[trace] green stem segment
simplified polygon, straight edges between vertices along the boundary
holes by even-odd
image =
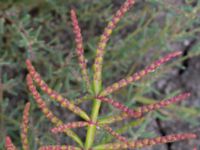
[[[85,145],[85,149],[87,149],[87,150],[92,147],[94,140],[96,131],[96,127],[95,125],[92,125],[88,126],[88,128],[86,138]],[[101,101],[99,101],[96,99],[94,99],[94,101],[92,109],[91,118],[92,122],[96,122],[98,118],[100,106],[101,106]],[[94,81],[94,91],[95,95],[99,95],[98,94],[101,90],[101,82],[98,82],[98,84],[95,84],[96,82]]]
[[[88,149],[91,147],[94,141],[96,129],[96,126],[94,125],[90,125],[88,128],[87,133],[85,145],[85,148]],[[96,122],[98,117],[100,107],[101,103],[99,100],[98,102],[95,98],[93,105],[92,113],[91,118],[93,122]]]

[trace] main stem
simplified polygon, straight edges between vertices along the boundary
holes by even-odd
[[[92,147],[94,140],[96,131],[96,127],[95,125],[91,125],[89,126],[88,126],[86,138],[85,145],[85,147],[87,150]],[[96,99],[94,99],[94,101],[92,109],[91,118],[92,122],[96,122],[98,118],[100,106],[101,106],[101,101],[99,101]],[[94,91],[96,95],[100,92],[101,86],[101,82],[95,82],[94,80]]]

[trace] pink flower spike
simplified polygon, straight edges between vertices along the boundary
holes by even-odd
[[[46,146],[43,146],[38,149],[40,150],[82,150],[82,148],[77,147],[69,145],[50,145]]]
[[[5,142],[5,146],[6,150],[17,150],[13,143],[12,142],[10,137],[8,136],[7,135]]]
[[[193,150],[197,150],[197,146],[196,145],[193,149]]]
[[[47,106],[47,105],[38,92],[36,88],[33,83],[33,80],[30,74],[28,74],[26,78],[27,81],[26,82],[29,90],[32,94],[38,106],[44,114],[47,119],[51,122],[57,126],[59,126],[63,124],[63,122],[55,115],[54,114]],[[81,145],[83,145],[80,142],[78,135],[71,130],[69,129],[64,132],[78,143]]]
[[[80,116],[84,119],[86,120],[90,120],[88,115],[87,115],[85,111],[82,110],[82,109],[71,102],[66,98],[65,98],[57,92],[50,88],[45,82],[46,81],[43,81],[39,73],[37,72],[36,71],[34,67],[29,59],[26,60],[26,65],[30,75],[28,76],[31,76],[26,79],[30,79],[26,81],[29,81],[33,79],[42,90],[44,92],[50,97],[55,100],[59,103],[60,103],[61,106],[68,109],[76,114]]]
[[[66,131],[67,129],[78,128],[87,126],[92,125],[97,125],[95,126],[100,127],[107,131],[107,132],[113,136],[120,141],[123,142],[127,143],[128,141],[127,139],[116,132],[110,127],[106,125],[100,125],[97,123],[95,123],[91,121],[85,122],[87,121],[80,121],[76,122],[73,122],[65,124],[52,128],[51,131],[53,133],[57,133]]]
[[[96,150],[100,150],[105,149],[114,150],[119,149],[121,150],[131,148],[131,149],[142,148],[156,145],[161,144],[173,142],[189,139],[193,139],[197,138],[197,135],[192,133],[182,133],[180,134],[174,134],[158,137],[153,138],[149,138],[138,140],[131,140],[127,143],[112,143],[101,145],[96,146],[92,149]]]
[[[155,71],[158,68],[165,63],[166,63],[172,59],[176,57],[181,55],[183,53],[180,51],[176,51],[171,53],[170,53],[163,57],[159,59],[153,63],[149,66],[144,69],[144,70],[137,72],[131,76],[125,78],[109,86],[104,90],[100,93],[100,96],[108,96],[106,95],[110,94],[115,91],[119,90],[119,89],[128,85],[135,81],[139,80],[143,77],[151,72]]]
[[[95,61],[93,66],[94,72],[94,83],[95,85],[99,85],[100,80],[101,82],[101,77],[103,58],[105,52],[104,52],[107,42],[109,39],[112,32],[118,23],[123,17],[127,11],[132,7],[135,2],[135,0],[126,0],[124,3],[112,18],[110,22],[108,24],[100,38],[100,41],[97,47],[96,54],[96,56]]]
[[[63,132],[67,130],[68,129],[74,128],[78,128],[83,127],[89,125],[89,122],[81,121],[77,121],[79,122],[72,122],[58,126],[51,129],[51,132],[54,133]]]
[[[156,110],[167,106],[171,104],[179,102],[187,99],[191,94],[189,93],[184,93],[180,94],[176,96],[166,100],[163,100],[159,102],[152,104],[148,104],[150,105],[143,106],[135,110],[137,111],[142,113],[142,114]]]
[[[133,117],[135,118],[139,118],[140,117],[146,113],[157,110],[161,108],[166,107],[171,104],[179,102],[187,99],[190,95],[190,93],[183,93],[171,98],[170,98],[166,100],[163,100],[159,102],[157,102],[153,104],[145,105],[135,109],[134,110],[129,108],[121,103],[111,99],[103,97],[98,97],[97,99],[101,101],[106,102],[110,104],[114,107],[117,108],[123,112],[123,113],[116,115],[110,116],[102,121],[107,123],[108,124],[113,123],[119,121]],[[101,120],[100,122],[102,123]]]
[[[81,29],[80,29],[76,13],[74,9],[72,9],[71,12],[71,18],[73,26],[73,30],[75,35],[76,47],[76,52],[78,56],[79,63],[81,70],[82,76],[84,80],[86,83],[88,89],[90,88],[90,84],[89,77],[87,71],[87,67],[86,60],[84,56],[83,39],[82,41]]]
[[[109,98],[103,97],[97,97],[97,100],[99,100],[103,102],[109,103],[110,104],[114,107],[120,110],[125,113],[131,117],[135,117],[136,118],[141,116],[142,115],[141,112],[133,110],[130,108],[129,108],[123,104],[115,100]]]
[[[28,102],[25,106],[23,114],[23,120],[21,126],[21,137],[22,145],[24,150],[29,150],[28,137],[27,133],[28,135],[28,130],[29,116],[30,102]]]
[[[128,139],[122,136],[116,132],[110,127],[106,125],[101,125],[101,127],[114,137],[120,141],[124,143],[128,144]]]

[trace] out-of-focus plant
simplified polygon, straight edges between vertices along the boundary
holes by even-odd
[[[26,64],[28,70],[27,81],[27,85],[29,90],[32,94],[38,106],[44,114],[46,118],[50,120],[56,127],[52,128],[51,132],[56,134],[62,132],[72,138],[78,145],[53,145],[41,146],[39,150],[64,149],[68,150],[73,149],[97,150],[110,149],[116,150],[116,149],[139,148],[165,143],[196,138],[196,134],[192,133],[171,134],[170,135],[152,138],[146,138],[139,140],[134,140],[121,135],[110,127],[109,124],[124,120],[124,119],[133,118],[137,119],[140,118],[149,112],[160,109],[174,103],[187,99],[190,95],[190,93],[183,93],[169,99],[136,108],[130,108],[118,101],[110,98],[110,94],[122,88],[127,86],[159,68],[160,67],[174,58],[181,55],[181,51],[172,52],[152,63],[142,70],[135,73],[116,82],[105,88],[102,83],[102,65],[106,46],[111,34],[118,23],[129,9],[134,5],[135,1],[133,0],[126,0],[108,24],[100,38],[100,42],[97,46],[96,55],[93,66],[93,77],[91,81],[88,71],[87,62],[84,55],[83,41],[76,13],[74,9],[71,10],[71,16],[76,44],[76,52],[78,57],[79,65],[81,69],[82,79],[86,86],[87,94],[75,101],[65,98],[60,94],[48,86],[44,80],[41,77],[32,64],[32,60],[34,57],[32,46],[33,42],[27,39],[28,35],[25,29],[21,27],[17,28],[24,38],[29,49],[29,53]],[[70,111],[83,119],[83,121],[71,122],[66,124],[58,117],[55,114],[48,106],[38,91],[36,85],[53,100],[60,104],[60,106]],[[22,124],[21,137],[24,150],[29,150],[28,141],[28,123],[30,103],[27,103],[24,112]],[[97,137],[96,133],[96,129],[103,129],[120,142],[114,142],[99,144],[94,144],[95,137]],[[121,111],[122,113],[105,117],[101,119],[99,115],[99,111],[103,102],[107,103]],[[92,109],[90,115],[80,107],[77,105],[87,100],[93,101]],[[75,128],[79,128],[81,127],[87,127],[87,133],[85,137],[85,142],[71,129]],[[12,143],[10,138],[6,137],[5,147],[9,150],[15,150],[16,148]]]

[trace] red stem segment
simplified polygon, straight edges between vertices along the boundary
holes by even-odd
[[[82,41],[81,29],[80,29],[76,13],[74,9],[72,9],[71,12],[71,18],[73,25],[73,30],[75,35],[76,47],[76,52],[78,56],[79,63],[81,70],[82,76],[84,80],[86,83],[88,90],[90,89],[90,84],[89,77],[87,71],[87,67],[86,60],[84,56],[83,39]]]
[[[6,150],[17,150],[15,146],[12,142],[10,137],[8,136],[7,135],[5,142],[5,146]]]
[[[143,106],[135,109],[136,110],[131,109],[119,102],[109,98],[103,97],[98,97],[97,99],[101,101],[106,102],[110,104],[114,107],[120,110],[128,115],[128,116],[137,118],[142,116],[145,112],[146,113],[162,108],[167,106],[173,103],[176,103],[180,101],[184,100],[190,96],[190,93],[183,93],[179,95],[169,99],[161,101],[156,103]]]
[[[169,54],[158,60],[153,63],[149,66],[147,67],[143,70],[134,74],[133,75],[119,81],[111,85],[104,90],[100,93],[100,96],[105,96],[113,92],[118,90],[123,87],[127,86],[128,84],[132,84],[131,83],[140,79],[144,76],[151,72],[155,71],[156,69],[165,63],[169,61],[175,57],[176,57],[182,54],[182,52],[181,51],[177,51],[175,52],[169,53]]]
[[[157,137],[149,139],[145,139],[141,140],[133,141],[132,140],[127,143],[129,144],[123,143],[113,143],[102,145],[97,146],[92,149],[94,150],[100,150],[104,149],[115,150],[119,150],[131,148],[133,149],[138,148],[144,148],[144,147],[156,145],[161,144],[172,142],[188,139],[192,139],[197,138],[196,134],[190,133],[185,133],[181,134],[174,134],[161,137]]]
[[[21,127],[21,138],[23,149],[24,150],[29,150],[28,139],[28,130],[29,116],[30,102],[28,102],[25,107],[23,114],[23,119]]]
[[[68,109],[76,114],[80,116],[84,119],[86,120],[90,120],[88,115],[87,115],[85,111],[84,111],[80,108],[72,103],[67,99],[63,97],[57,92],[52,89],[42,80],[40,75],[36,71],[31,62],[28,58],[26,61],[27,68],[29,72],[30,75],[39,86],[42,90],[44,92],[48,94],[51,98],[56,100],[56,101],[60,103],[61,106]]]

